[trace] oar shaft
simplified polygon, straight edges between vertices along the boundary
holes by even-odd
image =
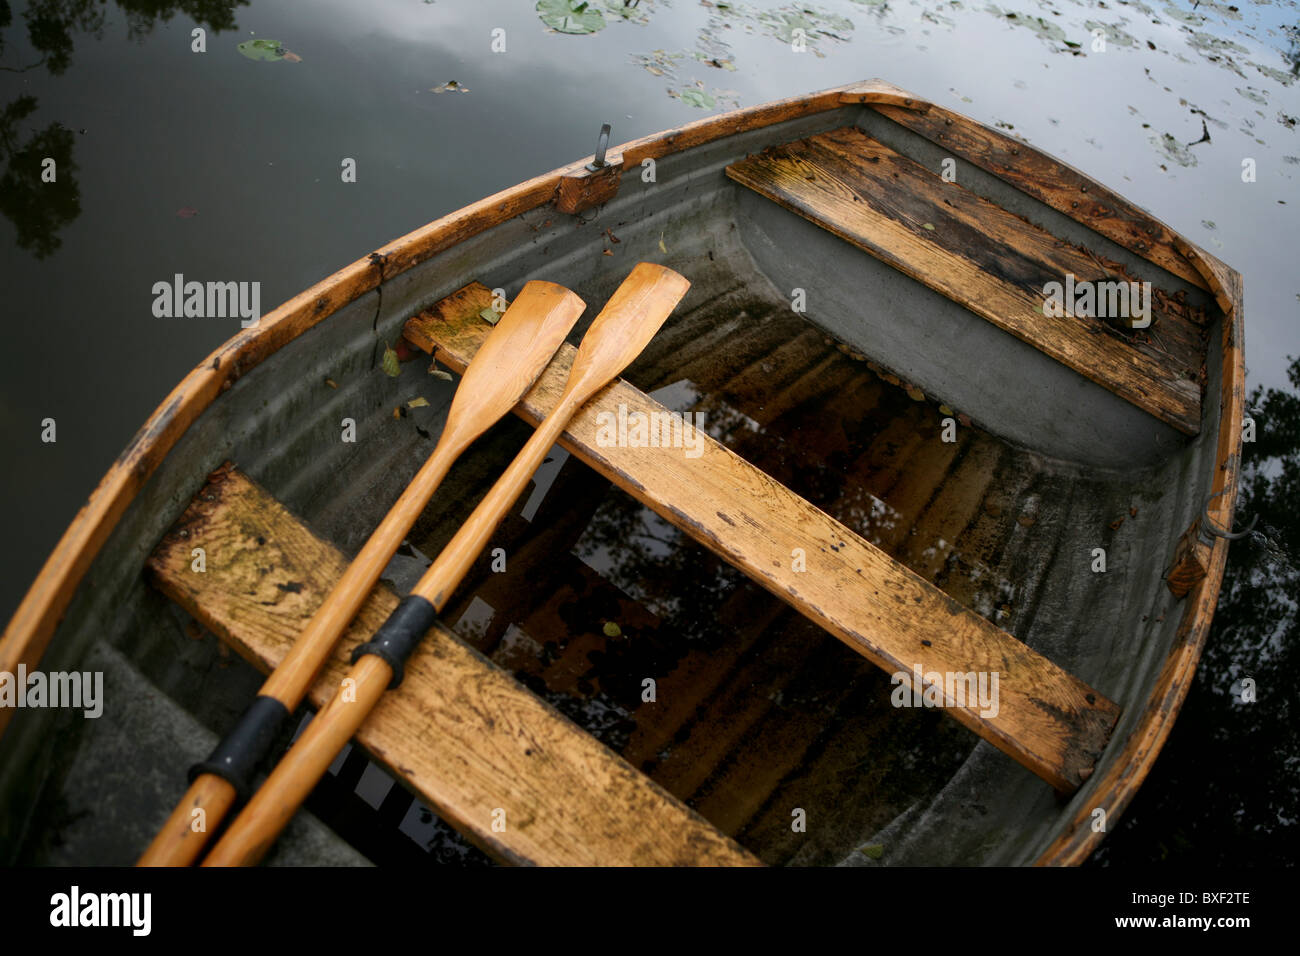
[[[244,715],[235,731],[252,723],[260,725],[262,739],[269,743],[283,723],[302,701],[348,623],[355,617],[400,543],[440,485],[462,448],[459,438],[441,441],[327,596],[281,663],[264,683],[252,708]],[[187,866],[198,860],[209,834],[219,825],[239,794],[235,786],[222,777],[210,772],[198,772],[166,823],[138,861],[139,866]],[[226,736],[206,765],[233,749],[231,735]],[[255,764],[260,754],[249,752],[247,763]]]
[[[394,670],[384,658],[373,653],[359,657],[327,706],[312,720],[203,862],[204,866],[249,866],[260,860],[349,739],[355,734],[394,678]],[[425,602],[432,605],[429,622],[445,605],[514,503],[518,500],[577,407],[571,392],[566,391],[551,414],[546,418],[422,577],[404,603]],[[400,618],[396,612],[382,627],[372,643],[384,641],[386,634]],[[410,635],[412,642],[422,636],[423,628]]]
[[[566,391],[554,409],[531,436],[526,444],[418,581],[410,593],[427,599],[440,612],[485,547],[511,507],[520,496],[562,433],[577,407],[570,391]]]
[[[275,697],[285,703],[289,710],[296,708],[310,689],[315,677],[335,646],[338,637],[357,614],[401,542],[429,502],[462,449],[440,443],[336,584],[288,653],[263,685],[260,695]]]

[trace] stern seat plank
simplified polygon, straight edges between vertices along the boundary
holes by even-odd
[[[1068,272],[1079,282],[1130,281],[1091,255],[879,143],[857,127],[847,127],[768,149],[726,167],[727,176],[905,273],[1187,435],[1197,435],[1201,426],[1201,390],[1197,375],[1205,352],[1199,329],[1160,311],[1152,288],[1152,327],[1163,345],[1163,351],[1134,335],[1131,340],[1099,318],[1044,315],[1045,283],[1064,283]]]

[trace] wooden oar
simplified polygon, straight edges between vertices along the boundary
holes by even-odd
[[[413,589],[369,642],[355,649],[353,664],[339,691],[312,721],[204,861],[203,865],[252,865],[260,859],[341,750],[365,720],[386,689],[401,682],[404,663],[443,608],[576,411],[627,367],[657,332],[691,284],[682,276],[661,266],[641,262],[616,291],[584,337],[558,403]]]
[[[549,362],[586,307],[572,291],[550,282],[529,281],[490,333],[466,370],[454,397],[444,427],[434,451],[322,603],[286,657],[265,682],[253,704],[207,760],[191,770],[192,785],[142,857],[138,865],[188,865],[196,860],[211,833],[241,793],[247,795],[251,774],[263,759],[286,719],[301,702],[339,638],[359,610],[394,553],[459,455],[522,398]]]

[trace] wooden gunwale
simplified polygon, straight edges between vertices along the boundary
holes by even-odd
[[[20,663],[35,669],[81,581],[127,507],[188,428],[223,391],[282,346],[380,284],[464,240],[552,200],[561,178],[585,166],[585,159],[518,184],[425,225],[346,266],[285,303],[213,352],[171,391],[115,461],[61,537],[0,638],[0,670],[15,671]],[[1223,527],[1231,527],[1237,493],[1244,386],[1240,275],[1082,173],[1027,144],[875,79],[722,114],[618,146],[627,168],[729,136],[856,103],[868,104],[891,119],[938,116],[949,129],[975,137],[977,144],[966,150],[966,157],[1013,186],[1104,236],[1112,227],[1092,204],[1047,200],[1006,167],[982,155],[995,150],[1022,157],[1020,163],[1053,164],[1123,214],[1155,223],[1192,270],[1182,269],[1177,258],[1147,248],[1133,251],[1213,292],[1224,314],[1223,374],[1214,492],[1224,492],[1210,504],[1210,516]],[[1177,639],[1142,718],[1106,774],[1090,786],[1112,821],[1122,812],[1149,771],[1184,701],[1212,618],[1226,562],[1228,542],[1218,538],[1211,549],[1207,575],[1191,595]],[[1078,864],[1102,839],[1089,825],[1091,807],[1083,807],[1063,834],[1036,860],[1038,864]],[[7,727],[12,712],[0,709],[0,736]]]
[[[1093,799],[1081,803],[1067,829],[1037,859],[1034,865],[1079,865],[1096,849],[1104,834],[1091,829],[1092,812],[1100,806],[1111,823],[1123,813],[1152,768],[1174,724],[1191,685],[1217,605],[1230,542],[1217,536],[1209,550],[1206,575],[1189,593],[1175,640],[1139,721],[1105,774],[1093,784]],[[1222,335],[1223,351],[1219,430],[1211,500],[1206,511],[1220,528],[1232,529],[1238,491],[1245,390],[1242,277],[1220,260],[1179,238],[1180,251],[1197,266],[1224,312]]]

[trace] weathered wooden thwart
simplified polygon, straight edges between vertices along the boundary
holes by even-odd
[[[289,665],[264,685],[287,713],[305,696],[330,719],[330,742],[353,726],[329,714],[354,648],[372,638],[404,596],[373,582],[404,533],[432,556],[456,540],[453,583],[420,598],[447,610],[406,664],[403,684],[383,694],[384,667],[366,663],[368,713],[354,739],[443,819],[500,862],[557,865],[687,865],[1082,862],[1130,802],[1165,742],[1193,677],[1217,601],[1235,509],[1243,413],[1242,288],[1238,274],[1105,186],[1021,141],[875,79],[717,116],[614,147],[450,214],[357,260],[241,332],[188,375],[150,418],[72,523],[0,638],[0,671],[107,667],[134,704],[109,694],[103,718],[70,728],[66,712],[0,710],[0,861],[130,863],[166,820],[164,847],[145,862],[191,862],[204,842],[187,836],[190,810],[234,806],[232,786],[176,801],[186,766],[232,726],[258,677],[220,665],[216,642],[196,640],[190,615],[263,673]],[[387,378],[377,357],[400,337],[463,375],[492,335],[496,289],[520,301],[530,280],[589,302],[606,301],[636,261],[681,274],[692,288],[640,361],[552,430],[573,458],[553,476],[545,527],[513,514],[493,540],[522,543],[507,574],[471,566],[496,521],[468,512],[559,402],[576,350],[562,344],[540,376],[496,392],[463,379],[462,391],[521,419],[486,433],[453,470],[449,451],[421,470],[448,425],[454,386],[409,364]],[[272,773],[273,787],[215,857],[218,863],[256,860],[305,791]],[[602,440],[607,418],[661,420],[692,408],[709,413],[691,451]],[[1049,309],[1053,285],[1103,290],[1133,315]],[[275,845],[290,863],[334,858],[302,834]],[[908,682],[941,713],[899,711],[889,680]],[[126,782],[95,768],[100,753],[141,768]],[[956,692],[996,673],[996,704]],[[523,457],[536,466],[553,433],[537,430]],[[344,623],[349,626],[307,692],[307,676]],[[485,606],[494,637],[472,633]],[[305,629],[314,652],[290,650]],[[657,700],[631,687],[658,680]],[[130,844],[106,850],[110,828]]]
[[[550,865],[751,865],[758,861],[459,640],[440,624],[409,661],[401,692],[385,695],[356,740],[484,850],[507,863]],[[322,541],[254,482],[234,468],[218,470],[149,560],[149,570],[158,587],[265,673],[277,667],[348,564],[338,550]],[[382,584],[368,598],[310,691],[311,704],[322,708],[334,695],[346,674],[351,651],[373,634],[398,604],[398,596]],[[210,548],[229,556],[203,575],[189,574],[191,544],[200,534]],[[497,810],[505,810],[505,828],[493,830]]]
[[[588,465],[890,673],[999,673],[1001,704],[995,716],[984,716],[978,700],[946,701],[954,717],[1062,791],[1072,792],[1090,773],[1119,711],[1114,703],[969,610],[708,436],[702,436],[703,452],[697,459],[663,453],[659,448],[600,447],[597,438],[600,415],[663,415],[667,410],[622,379],[586,406],[565,431],[561,443]],[[491,291],[474,283],[406,323],[406,338],[457,371],[465,370],[488,331],[478,314],[491,303]],[[517,410],[534,425],[551,410],[560,392],[575,350],[565,345]],[[790,560],[795,548],[809,551],[803,571]]]

